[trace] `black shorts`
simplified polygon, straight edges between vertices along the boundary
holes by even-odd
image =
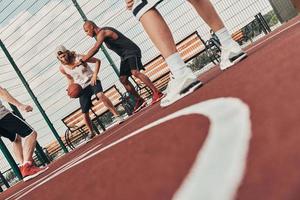
[[[24,137],[28,136],[35,131],[34,130],[29,124],[28,124],[23,120],[17,116],[11,113],[10,113],[0,120],[0,135],[7,138],[11,141],[14,142],[16,139],[17,135],[18,135],[24,138]]]
[[[141,58],[142,57],[136,57],[132,56],[134,57],[130,57],[123,60],[121,60],[120,67],[120,76],[127,76],[127,77],[132,75],[131,70],[136,70],[140,71],[141,70],[145,70],[145,69],[142,63]]]
[[[141,17],[151,9],[155,7],[164,0],[136,0],[133,6],[133,9],[132,9],[134,16],[136,16],[139,21]]]
[[[91,98],[92,96],[97,94],[104,91],[103,90],[103,89],[100,81],[98,79],[97,82],[95,86],[90,85],[83,89],[79,98],[79,100],[82,112],[87,114],[92,106],[92,102]]]

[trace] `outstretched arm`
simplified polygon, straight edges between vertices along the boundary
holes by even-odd
[[[105,36],[105,32],[106,31],[102,30],[97,34],[96,38],[97,42],[95,44],[81,60],[82,62],[86,62],[87,61],[91,58],[98,52],[101,47],[102,43],[104,42]]]
[[[26,105],[21,103],[16,99],[5,89],[1,87],[0,88],[0,96],[1,98],[9,103],[13,104],[14,105],[23,111],[29,112],[33,110],[33,109],[30,105]]]
[[[81,65],[82,63],[87,61],[95,55],[99,50],[105,39],[106,38],[112,38],[114,40],[118,39],[118,35],[114,32],[110,30],[102,30],[97,34],[96,38],[97,42],[96,43],[89,51],[81,60]]]

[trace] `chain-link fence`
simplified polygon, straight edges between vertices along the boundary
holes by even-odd
[[[54,53],[55,48],[63,43],[68,49],[81,53],[86,53],[93,45],[95,41],[86,36],[82,28],[83,20],[74,5],[72,0],[28,0],[24,1],[10,0],[0,0],[0,37],[15,61],[39,101],[49,117],[58,133],[63,135],[67,127],[61,122],[62,118],[80,106],[78,101],[69,99],[66,94],[67,81],[59,72],[58,68],[59,64]],[[147,36],[139,22],[133,17],[132,13],[126,10],[124,1],[120,0],[101,1],[91,0],[78,0],[79,5],[88,18],[100,26],[113,26],[131,39],[142,49],[143,64],[160,54]],[[185,0],[165,0],[158,6],[158,10],[162,13],[174,34],[174,39],[178,42],[196,30],[205,40],[210,38],[209,28]],[[252,21],[257,13],[265,14],[273,10],[268,0],[212,0],[214,5],[230,32],[234,32],[240,29]],[[0,50],[0,85],[5,88],[15,97],[25,103],[34,104],[3,52]],[[34,112],[24,114],[24,118],[38,131],[38,140],[43,147],[55,140],[47,124],[36,107]],[[105,90],[115,84],[121,92],[125,91],[117,76],[102,52],[95,55],[103,61],[99,75]],[[112,52],[108,51],[117,66],[120,61],[119,57]],[[5,162],[1,161],[0,171],[4,171],[9,168]]]

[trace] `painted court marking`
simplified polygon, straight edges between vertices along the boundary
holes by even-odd
[[[184,199],[193,200],[229,200],[234,199],[235,195],[244,175],[248,151],[251,135],[251,131],[250,112],[248,106],[240,100],[233,98],[222,98],[220,99],[212,100],[205,102],[197,108],[197,113],[202,114],[208,117],[211,123],[209,130],[208,135],[202,148],[198,154],[195,162],[188,175],[175,195],[174,194],[173,200],[180,200]]]
[[[190,106],[154,122],[92,153],[98,146],[78,157],[56,170],[46,177],[25,188],[17,194],[8,198],[20,199],[35,189],[69,169],[132,137],[145,131],[177,117],[194,114],[205,115],[210,119],[211,125],[209,129],[209,133],[203,147],[200,151],[195,163],[187,177],[180,188],[174,196],[174,200],[183,199],[225,199],[225,200],[233,198],[243,176],[248,149],[249,140],[251,131],[248,106],[240,100],[235,98],[219,98],[210,100]],[[225,169],[226,173],[223,173]]]

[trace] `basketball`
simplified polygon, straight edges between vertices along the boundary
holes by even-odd
[[[82,87],[78,84],[74,83],[69,85],[67,90],[68,94],[71,98],[77,98],[79,97],[82,90]]]

